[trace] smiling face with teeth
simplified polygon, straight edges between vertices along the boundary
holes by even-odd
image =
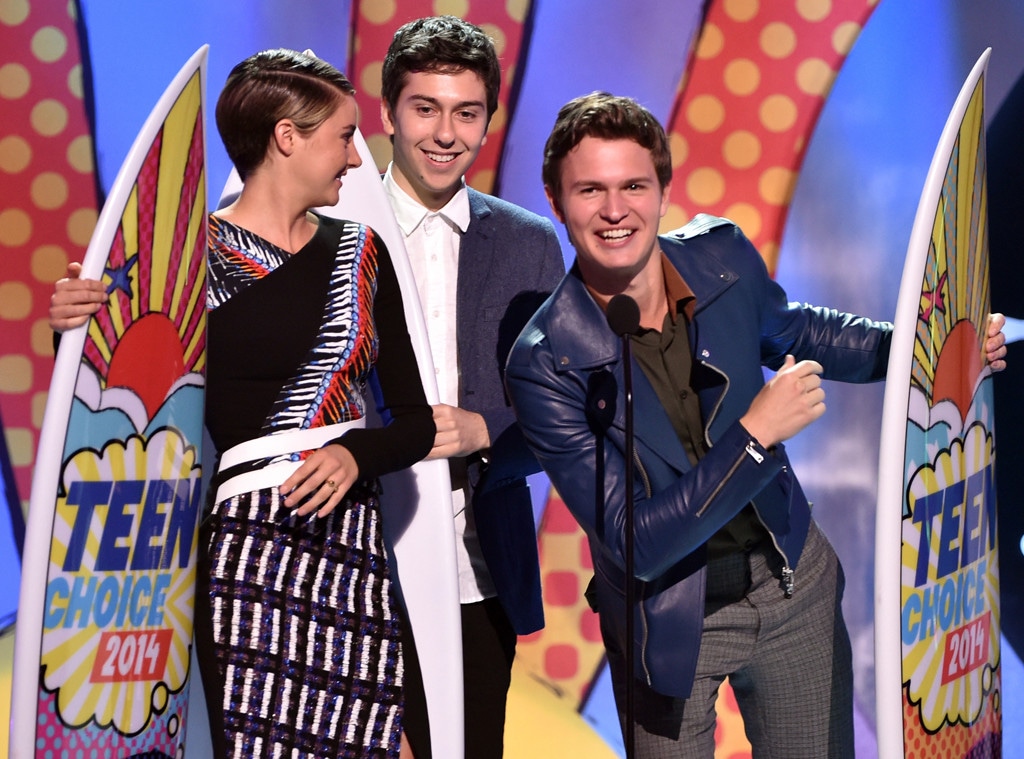
[[[662,186],[650,151],[631,139],[608,139],[586,136],[562,158],[560,169],[560,188],[556,198],[551,187],[545,188],[554,213],[565,226],[577,254],[577,260],[584,280],[590,289],[603,296],[652,287],[663,287],[660,256],[656,256],[658,225],[669,204],[669,185]]]
[[[313,130],[303,132],[294,127],[294,145],[292,169],[296,179],[295,197],[304,197],[305,207],[332,206],[337,203],[344,176],[349,169],[357,168],[363,163],[353,142],[358,116],[357,105],[352,97],[344,96],[331,116]]]
[[[455,72],[414,72],[409,74],[393,108],[382,102],[381,115],[385,133],[392,137],[394,152],[392,174],[398,185],[432,211],[441,209],[462,186],[462,178],[475,159],[486,138],[488,119],[486,106],[487,94],[484,82],[478,74],[466,68]]]

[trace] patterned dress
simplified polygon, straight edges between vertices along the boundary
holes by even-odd
[[[209,262],[209,347],[207,427],[219,453],[247,440],[362,419],[367,383],[372,383],[388,423],[384,428],[348,430],[337,440],[353,453],[361,478],[330,515],[301,517],[284,507],[277,486],[245,492],[214,503],[202,527],[204,556],[197,605],[197,638],[216,752],[225,756],[397,757],[401,730],[403,665],[400,622],[382,541],[376,477],[413,463],[428,452],[434,433],[406,329],[398,285],[384,245],[367,226],[321,218],[314,238],[295,256],[236,226],[211,215]],[[242,465],[246,471],[302,459],[310,451],[293,451]],[[211,491],[238,471],[219,472]]]

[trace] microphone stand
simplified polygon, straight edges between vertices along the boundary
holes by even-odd
[[[631,352],[629,334],[623,334],[622,342],[625,394],[625,455],[626,459],[625,476],[625,567],[626,571],[625,602],[627,610],[626,621],[626,636],[629,643],[627,650],[626,665],[626,758],[633,759],[635,748],[635,682],[635,664],[633,651],[635,630],[634,533],[634,427]]]
[[[629,336],[638,332],[640,323],[640,314],[637,302],[627,295],[619,293],[608,302],[606,315],[610,328],[622,339],[622,352],[625,404],[625,586],[626,623],[625,627],[627,644],[625,654],[625,747],[627,759],[633,759],[635,748],[635,670],[634,653],[635,637],[634,522],[634,463],[635,453],[631,349]]]

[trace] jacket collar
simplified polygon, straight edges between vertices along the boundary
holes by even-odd
[[[690,287],[696,297],[695,317],[712,303],[738,279],[738,275],[722,263],[717,257],[707,238],[702,235],[690,236],[685,234],[685,228],[677,233],[659,237],[659,241],[663,250],[670,261]]]
[[[492,215],[492,210],[488,202],[488,196],[468,186],[466,188],[469,201],[470,216],[472,220],[480,221]]]
[[[575,262],[555,290],[549,302],[548,318],[549,326],[547,332],[557,371],[586,370],[619,362],[621,347],[620,340],[607,324],[605,314],[590,294],[582,280],[579,265]]]
[[[608,326],[604,313],[583,284],[578,264],[574,263],[549,300],[548,316],[549,326],[548,335],[557,370],[589,369],[618,363],[621,355],[621,341]],[[705,245],[701,235],[688,237],[681,234],[658,237],[661,248],[696,296],[695,318],[737,280],[737,275],[721,263]]]

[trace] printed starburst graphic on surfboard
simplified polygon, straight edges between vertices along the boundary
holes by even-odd
[[[203,161],[203,116],[199,103],[199,78],[197,74],[177,103],[147,153],[113,241],[103,279],[115,300],[113,308],[99,313],[90,325],[84,358],[97,375],[102,388],[126,388],[139,397],[147,420],[152,418],[182,375],[198,375],[205,366],[205,307],[204,278],[199,275],[205,259],[205,189]],[[188,133],[192,135],[186,151],[169,144],[165,150],[164,133]]]
[[[982,76],[972,92],[952,146],[934,214],[920,289],[907,412],[902,533],[901,617],[904,745],[907,757],[944,755],[964,756],[998,738],[1000,695],[1000,624],[998,554],[996,531],[994,411],[990,373],[983,356],[989,306],[989,286]]]

